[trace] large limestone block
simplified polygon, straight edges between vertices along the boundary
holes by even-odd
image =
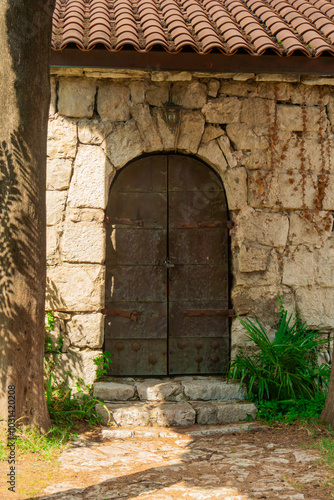
[[[317,212],[303,211],[301,212],[292,212],[290,215],[290,222],[289,239],[293,245],[297,245],[302,244],[306,245],[321,246],[322,242],[331,236],[333,224],[333,215],[329,212],[323,211]]]
[[[82,378],[82,385],[84,386],[93,384],[96,377],[96,371],[97,367],[94,363],[94,359],[101,354],[101,350],[78,350],[70,347],[67,352],[58,357],[53,372],[57,381],[65,381],[70,387],[75,388],[77,380]]]
[[[91,79],[75,78],[68,78],[64,79],[61,79],[59,83],[59,93],[58,110],[60,114],[70,117],[85,118],[83,117],[91,118],[93,115],[96,90],[96,85],[95,81]]]
[[[255,80],[261,82],[289,82],[296,83],[300,81],[300,75],[286,74],[258,74],[260,75],[256,75]]]
[[[100,116],[103,121],[110,120],[115,122],[120,121],[125,121],[130,119],[130,89],[124,85],[116,83],[106,83],[99,86],[97,101],[97,109]]]
[[[323,247],[318,250],[314,250],[314,254],[317,264],[316,283],[324,287],[334,287],[334,242],[332,237],[325,242]]]
[[[135,387],[133,384],[110,382],[95,382],[93,392],[94,397],[101,398],[106,401],[126,401],[135,397]]]
[[[275,285],[259,286],[237,286],[232,289],[232,302],[237,314],[242,315],[252,315],[256,314],[258,318],[270,327],[277,326],[278,314],[278,297],[282,297],[283,303],[286,304],[293,302],[293,293],[290,287],[280,286],[280,284]]]
[[[272,247],[281,247],[286,245],[289,228],[289,221],[288,217],[279,213],[268,213],[260,211],[256,211],[250,208],[245,208],[239,214],[236,221],[236,239],[241,242],[246,240],[256,242],[261,245],[266,245]]]
[[[148,379],[148,380],[136,382],[136,386],[140,400],[157,401],[183,401],[185,398],[183,394],[183,388],[180,383],[170,380],[163,381],[158,379]]]
[[[146,87],[145,82],[141,81],[134,81],[129,84],[131,97],[131,102],[134,104],[139,104],[143,103],[145,99]]]
[[[102,224],[90,223],[72,223],[68,222],[65,227],[62,242],[62,256],[64,262],[103,263],[105,259],[105,250],[106,246],[105,237],[105,230]]]
[[[91,146],[83,145],[79,147],[74,166],[74,172],[69,190],[68,203],[69,207],[84,208],[90,208],[105,209],[108,197],[108,188],[110,180],[113,174],[113,170],[102,149],[97,146]]]
[[[46,191],[46,199],[47,221],[47,225],[50,226],[57,224],[63,220],[65,204],[67,193],[66,191]]]
[[[306,107],[305,114],[303,114],[303,110],[301,106],[281,105],[277,105],[277,125],[279,130],[298,131],[303,131],[304,129],[307,131],[319,131],[320,122],[325,129],[327,124],[327,119],[323,113],[322,115],[319,107]]]
[[[133,120],[115,128],[110,135],[106,138],[105,145],[106,153],[112,164],[117,169],[124,166],[131,160],[142,154],[144,149],[142,144],[141,137],[135,122]]]
[[[189,403],[185,402],[181,403],[179,402],[177,403],[162,403],[153,409],[151,413],[153,422],[154,420],[158,426],[164,426],[168,427],[173,426],[186,426],[195,424],[196,413]]]
[[[210,402],[192,402],[191,405],[196,412],[196,423],[200,425],[210,425],[218,423],[217,416],[217,409],[215,405]]]
[[[46,310],[73,311],[77,312],[84,311],[98,311],[102,309],[104,301],[105,267],[100,265],[84,264],[77,265],[69,264],[58,265],[60,266],[49,267],[47,273]]]
[[[150,405],[144,403],[136,402],[132,402],[131,404],[123,403],[110,403],[107,405],[111,412],[114,419],[118,425],[123,426],[149,426],[151,417],[150,413],[151,409]]]
[[[157,124],[158,132],[162,142],[164,151],[173,150],[175,149],[176,137],[176,132],[175,127],[169,127],[166,122],[165,111],[162,109],[157,108],[153,108],[152,112]]]
[[[90,209],[82,208],[84,209],[75,208],[71,208],[67,207],[66,214],[66,221],[79,222],[93,222],[100,223],[104,222],[105,217],[105,213],[103,209]]]
[[[95,314],[90,314],[74,315],[66,326],[68,337],[72,346],[77,347],[101,348],[103,344],[104,320],[103,316],[100,312]]]
[[[146,91],[146,100],[148,104],[152,106],[161,107],[168,102],[169,98],[169,94],[170,84],[167,82],[161,82],[163,83],[150,84]]]
[[[223,130],[218,126],[211,125],[207,125],[205,128],[202,138],[202,144],[206,144],[215,139],[226,134],[224,130]]]
[[[140,104],[132,107],[132,114],[137,124],[138,129],[142,139],[142,143],[144,147],[145,152],[159,151],[163,149],[162,142],[158,130],[157,124],[155,120],[150,111],[150,107],[144,104]]]
[[[233,151],[229,138],[228,138],[225,134],[218,137],[217,141],[223,153],[230,168],[233,168],[237,166],[237,153]]]
[[[226,171],[227,167],[227,163],[225,157],[220,148],[216,140],[214,140],[207,143],[201,145],[198,151],[197,156],[202,159],[210,165],[217,171],[221,174]]]
[[[315,260],[314,255],[311,249],[305,246],[291,247],[290,245],[288,255],[284,256],[283,261],[283,278],[282,280],[283,284],[295,287],[298,286],[302,286],[313,285],[315,282]]]
[[[180,130],[178,142],[178,149],[185,152],[192,153],[196,153],[198,149],[204,129],[205,124],[205,120],[202,114],[199,112],[186,111],[182,113],[181,118]]]
[[[313,326],[318,326],[320,325],[325,328],[334,328],[334,317],[333,313],[334,293],[334,287],[328,287],[326,288],[313,286],[311,287],[298,287],[296,291],[296,304],[302,320]]]
[[[274,101],[264,99],[260,98],[252,98],[243,100],[242,105],[240,119],[241,122],[251,125],[265,125],[269,126],[275,119],[275,105]]]
[[[57,263],[59,257],[58,253],[59,247],[58,249],[59,244],[58,239],[59,241],[57,226],[48,226],[47,229],[47,263],[52,265]]]
[[[250,246],[246,244],[243,244],[240,249],[239,256],[239,271],[245,273],[252,273],[258,271],[264,271],[267,269],[270,250],[268,247]]]
[[[99,120],[92,120],[84,119],[79,121],[78,126],[78,135],[79,141],[83,144],[98,145],[102,144],[106,136],[111,132],[113,128],[113,124],[111,121],[107,121],[103,122]]]
[[[227,198],[227,202],[229,210],[239,210],[247,206],[247,173],[245,167],[238,167],[231,170],[227,170],[223,175],[223,180],[224,186],[226,193]]]
[[[254,420],[257,415],[257,409],[254,403],[244,402],[240,402],[236,403],[215,403],[217,410],[217,422],[221,424],[235,422],[242,420],[245,420],[250,415]]]
[[[225,98],[220,98],[210,101],[203,107],[202,111],[205,116],[207,122],[212,123],[226,124],[227,123],[234,123],[239,121],[240,114],[241,108],[241,104],[240,100],[235,97],[227,97]]]
[[[226,132],[232,143],[235,149],[242,150],[252,150],[256,149],[263,150],[267,150],[269,146],[268,128],[260,126],[252,126],[245,124],[234,123],[230,123],[226,128]]]
[[[208,82],[208,96],[211,97],[216,98],[219,90],[220,88],[220,81],[216,79],[213,79]]]
[[[192,79],[192,74],[191,72],[181,71],[152,71],[151,74],[151,80],[159,82],[166,81],[174,82],[175,81],[191,81]]]
[[[239,392],[239,385],[234,383],[227,383],[226,381],[210,379],[199,379],[195,380],[185,380],[181,382],[184,388],[184,392],[187,398],[192,401],[224,400],[237,399],[243,400],[247,392],[243,386]]]
[[[49,120],[48,129],[47,155],[51,158],[74,158],[77,150],[77,123],[72,119],[60,116],[56,118]]]
[[[271,158],[270,151],[254,150],[256,151],[249,151],[245,152],[241,160],[241,164],[245,166],[249,170],[269,170],[271,166]]]
[[[243,256],[244,248],[250,249],[246,241],[240,248],[240,254],[245,258],[241,259],[240,257],[238,262],[234,264],[235,268],[234,276],[236,285],[242,285],[247,287],[260,286],[277,285],[281,283],[281,255],[284,249],[278,249],[274,248],[272,249],[264,247],[264,251],[267,257],[265,259],[265,255],[261,255],[261,251],[256,247],[255,252],[259,252],[254,255],[252,251],[253,247],[249,252],[251,255]],[[248,272],[241,271],[240,266],[244,269],[251,269],[257,267],[263,267],[266,263],[266,270],[256,270]]]
[[[71,175],[72,171],[72,160],[66,159],[48,158],[47,163],[47,190],[61,190],[68,189],[70,182]]]
[[[201,108],[205,105],[206,101],[207,89],[206,85],[197,81],[193,81],[190,83],[175,83],[173,87],[173,102],[178,105],[182,106],[184,108],[192,109]]]

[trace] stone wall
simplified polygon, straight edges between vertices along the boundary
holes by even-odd
[[[47,188],[48,263],[47,308],[55,311],[57,331],[65,336],[60,371],[69,369],[90,384],[94,377],[93,359],[101,350],[103,339],[104,274],[105,244],[104,215],[110,186],[115,172],[140,155],[164,151],[174,151],[194,155],[207,163],[220,175],[225,187],[230,216],[235,226],[230,230],[232,255],[231,269],[233,277],[232,304],[238,314],[251,316],[255,313],[272,328],[277,320],[277,297],[282,296],[284,304],[292,310],[297,306],[303,319],[314,325],[322,324],[330,331],[334,326],[334,257],[333,234],[334,188],[334,111],[333,78],[289,75],[245,74],[66,69],[52,69],[52,97],[50,111]],[[169,98],[171,88],[174,103],[182,108],[179,132],[166,126],[163,106]],[[236,318],[232,323],[232,354],[245,343],[245,332]]]

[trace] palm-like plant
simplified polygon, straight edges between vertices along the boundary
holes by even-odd
[[[328,338],[321,338],[322,328],[311,328],[297,316],[296,320],[292,321],[292,314],[289,317],[280,300],[280,319],[274,339],[270,340],[264,328],[255,315],[255,322],[248,319],[244,320],[238,318],[248,333],[247,340],[254,342],[256,348],[252,354],[244,354],[241,350],[231,363],[228,375],[228,379],[240,380],[240,384],[246,383],[249,396],[255,396],[261,400],[267,400],[276,399],[281,400],[302,397],[311,397],[322,390],[328,383],[330,372],[330,367],[324,364],[318,366],[317,355],[321,345],[328,343]]]

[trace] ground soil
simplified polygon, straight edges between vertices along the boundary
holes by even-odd
[[[86,458],[88,464],[80,466],[80,456],[87,457],[86,447],[72,448],[69,457],[78,455],[79,459],[72,461],[63,454],[62,461],[56,455],[52,461],[46,461],[31,453],[19,456],[17,464],[17,493],[7,492],[6,477],[9,467],[7,462],[0,462],[0,500],[19,500],[35,498],[44,494],[43,498],[57,499],[68,498],[103,498],[101,491],[108,491],[108,481],[113,483],[112,489],[120,492],[120,497],[128,499],[139,497],[143,499],[212,498],[261,499],[272,500],[280,498],[323,500],[334,498],[334,472],[326,462],[318,457],[317,445],[328,432],[320,429],[312,431],[297,424],[289,426],[282,425],[222,436],[192,437],[186,436],[189,429],[181,428],[167,429],[178,433],[178,438],[153,438],[136,437],[125,439],[101,440],[101,430],[80,426],[80,436],[90,442],[88,449],[91,454],[96,448],[101,453],[119,449],[130,450],[126,464],[124,456],[121,467],[111,460],[110,464]],[[188,485],[190,491],[200,491],[200,488],[213,488],[224,487],[232,489],[236,496],[184,496]],[[136,450],[147,450],[148,455],[155,452],[166,460],[164,468],[150,459],[136,460]],[[242,457],[231,466],[234,460],[227,459],[228,466],[235,472],[227,473],[223,466],[225,462],[222,453],[227,457]],[[310,460],[306,459],[299,461],[294,458],[294,453],[302,451],[314,457]],[[144,483],[148,489],[146,494],[142,489],[135,490],[136,485]],[[238,465],[243,458],[245,462],[254,460],[254,464]],[[286,493],[281,483],[293,488]],[[63,485],[64,493],[58,493],[59,485]],[[105,493],[105,498],[116,498]],[[179,447],[176,456],[173,447]],[[74,493],[68,496],[72,488]],[[129,485],[134,486],[130,492]],[[175,485],[179,485],[179,491]]]

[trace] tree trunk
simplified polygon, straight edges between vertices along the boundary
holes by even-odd
[[[49,60],[51,41],[51,29],[54,0],[0,0],[0,188],[0,346],[0,417],[7,420],[9,415],[13,416],[13,403],[8,413],[8,387],[15,387],[15,418],[21,423],[28,426],[36,426],[44,432],[51,426],[44,394],[43,373],[44,339],[44,315],[46,256],[46,217],[45,213],[47,125],[49,102]]]
[[[332,425],[332,428],[334,428],[334,367],[332,363],[332,365],[330,379],[328,391],[325,405],[320,417],[321,421],[326,422]]]

